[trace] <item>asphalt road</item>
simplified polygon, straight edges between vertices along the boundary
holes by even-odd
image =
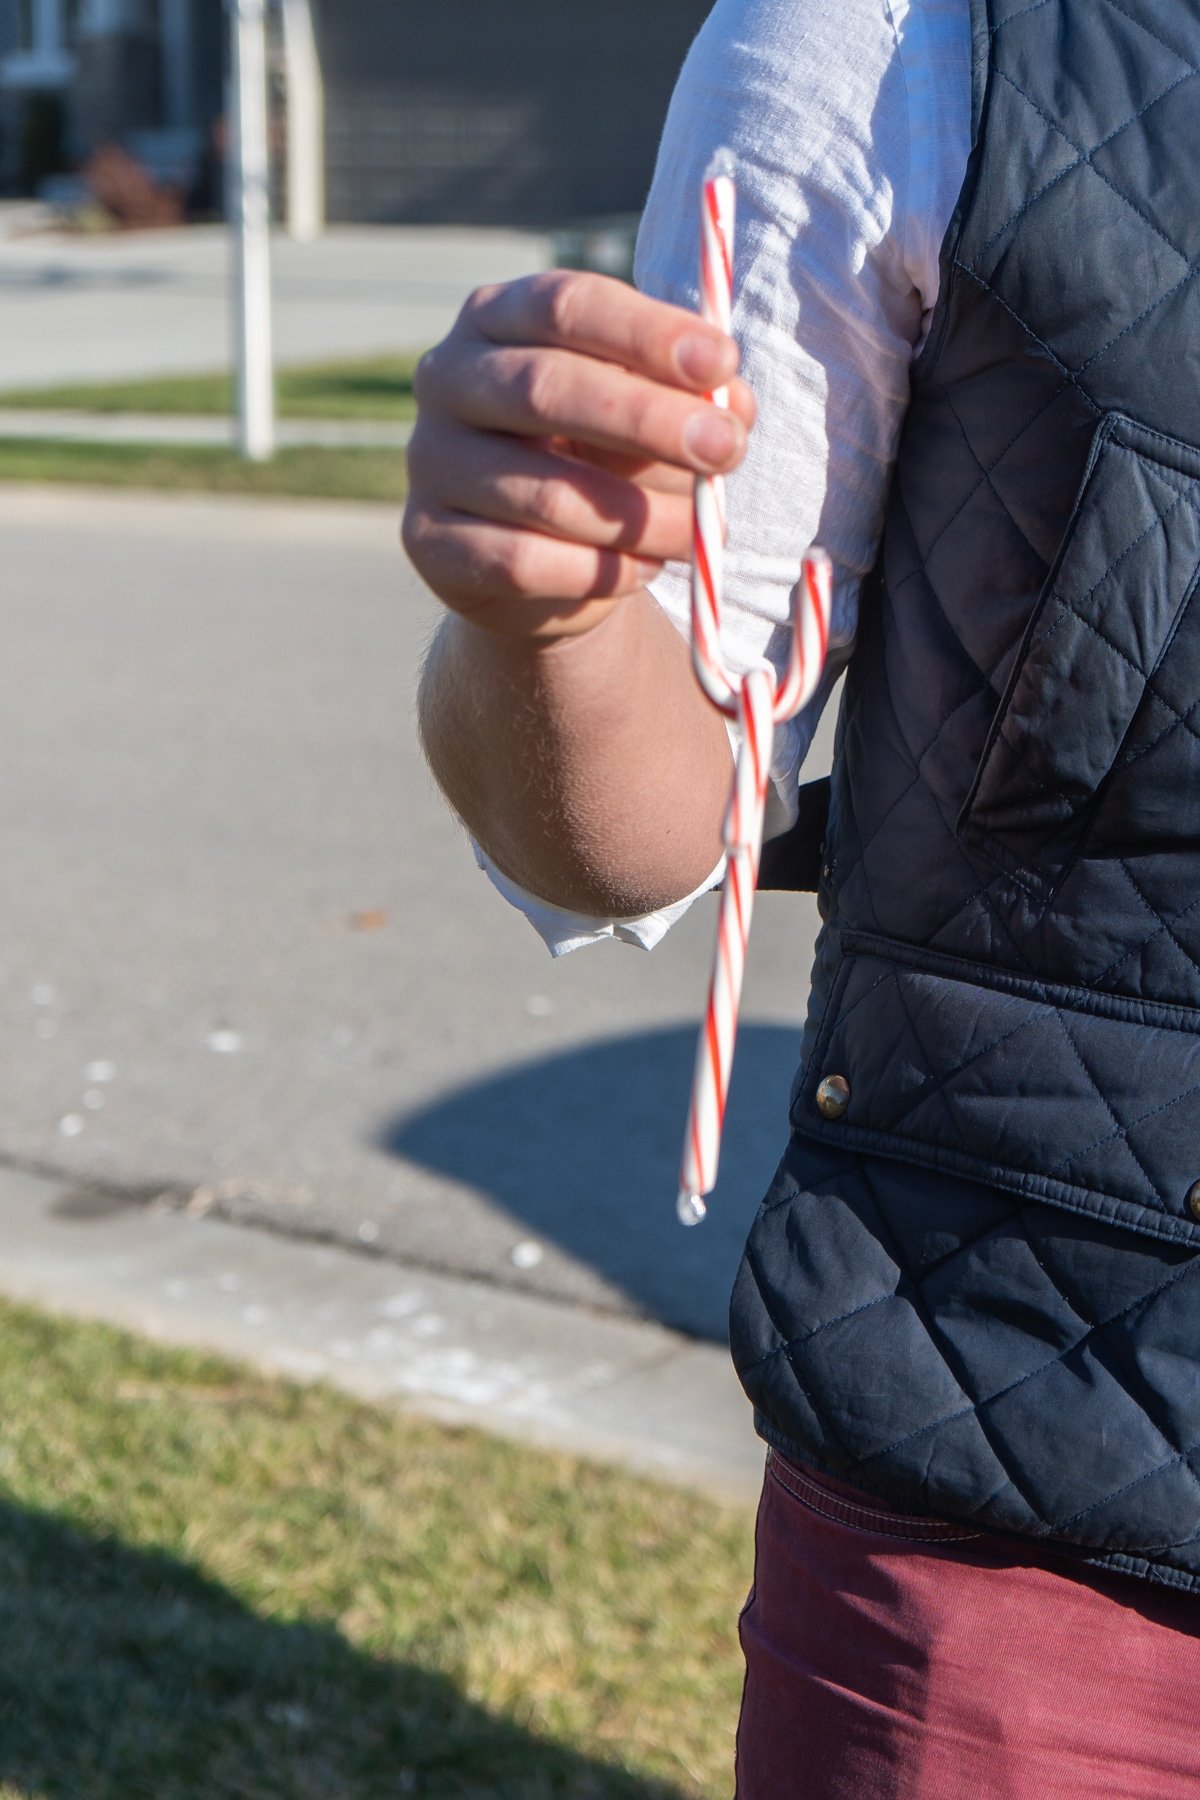
[[[527,925],[492,893],[423,770],[410,727],[414,672],[434,611],[402,557],[388,510],[8,489],[0,490],[6,693],[0,716],[0,809],[6,853],[0,864],[0,1159],[150,1194],[160,1189],[302,1234],[328,1234],[377,1254],[720,1337],[740,1240],[781,1147],[815,919],[812,901],[764,895],[757,912],[724,1170],[708,1224],[686,1233],[673,1220],[678,1146],[715,913],[705,900],[651,956],[611,944],[553,963]]]
[[[232,345],[230,235],[219,226],[90,238],[46,234],[5,237],[0,207],[0,301],[6,326],[0,337],[0,388],[32,387],[57,382],[219,369],[229,366]],[[312,244],[299,244],[277,235],[272,248],[274,338],[277,361],[294,362],[427,347],[445,333],[467,294],[480,283],[511,278],[546,265],[550,249],[545,238],[510,231],[391,227],[377,228],[333,228]]]

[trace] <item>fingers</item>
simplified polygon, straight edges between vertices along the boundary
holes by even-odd
[[[468,353],[469,369],[443,367],[454,388],[443,408],[429,407],[479,430],[523,437],[567,436],[582,444],[621,455],[707,473],[728,471],[742,458],[755,405],[749,391],[739,380],[730,385],[730,410],[719,409],[693,393],[650,380],[609,363],[557,349],[531,349],[488,344]],[[438,398],[427,377],[421,404]]]
[[[685,310],[654,299],[610,278],[579,272],[559,271],[477,291],[468,301],[452,334],[421,361],[415,383],[421,413],[456,418],[480,429],[533,437],[567,435],[592,450],[704,472],[727,472],[740,459],[756,409],[749,388],[736,378],[737,346],[718,329]],[[713,384],[726,384],[732,421],[706,403]]]
[[[719,329],[686,310],[651,298],[612,278],[576,271],[554,271],[475,293],[464,312],[465,326],[493,343],[561,348],[621,365],[652,380],[704,392],[729,380],[737,368],[737,348]]]
[[[505,439],[450,426],[429,429],[410,452],[410,478],[422,504],[494,522],[518,526],[594,548],[614,549],[655,563],[690,555],[692,513],[691,480],[683,473],[681,485],[665,489],[564,452],[561,440],[557,444]],[[652,476],[659,465],[650,465],[647,473]]]
[[[409,448],[410,493],[403,538],[418,572],[443,602],[492,629],[551,636],[589,628],[616,599],[641,587],[662,562],[690,555],[692,488],[696,474],[725,474],[741,461],[755,413],[753,395],[736,374],[737,347],[715,326],[603,276],[561,271],[476,292],[449,336],[421,361],[414,384],[420,413]],[[723,386],[728,405],[714,406],[710,389]]]
[[[405,547],[447,606],[486,629],[529,638],[560,637],[590,630],[621,598],[640,589],[658,572],[659,563],[610,549],[587,546],[436,507],[406,512],[403,535]]]
[[[664,463],[602,450],[565,438],[548,442],[563,454],[618,475],[648,491],[687,496],[690,506],[695,480],[693,472]]]

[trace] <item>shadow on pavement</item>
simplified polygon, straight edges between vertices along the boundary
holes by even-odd
[[[779,1026],[745,1024],[739,1033],[718,1185],[705,1224],[686,1231],[674,1217],[680,1150],[696,1042],[695,1026],[671,1028],[607,1040],[520,1066],[454,1091],[423,1111],[403,1117],[386,1131],[381,1142],[389,1153],[481,1190],[527,1228],[530,1235],[556,1244],[621,1290],[643,1313],[692,1334],[724,1341],[729,1294],[746,1231],[787,1142],[787,1098],[799,1051],[799,1031]]]
[[[674,1786],[635,1778],[532,1736],[463,1699],[447,1678],[359,1651],[331,1627],[263,1621],[224,1588],[166,1554],[131,1549],[112,1539],[97,1539],[51,1516],[0,1505],[0,1790],[50,1800],[391,1800],[411,1793],[425,1800],[682,1800]]]

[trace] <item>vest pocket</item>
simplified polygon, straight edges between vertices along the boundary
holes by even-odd
[[[869,934],[848,932],[820,1033],[793,1094],[792,1123],[805,1136],[963,1176],[1173,1243],[1200,1249],[1200,1217],[1189,1201],[1200,1176],[1200,1011],[1054,983]],[[849,1100],[836,1116],[821,1104],[823,1083],[839,1075]]]
[[[1182,720],[1177,706],[1156,691],[1160,672],[1200,577],[1200,452],[1114,413],[1099,425],[1083,485],[1060,550],[1029,623],[958,822],[959,835],[980,848],[998,851],[1003,862],[1035,863],[1060,848],[1069,858],[1140,716],[1145,748],[1152,749]],[[1137,803],[1127,807],[1125,842],[1138,842]],[[1200,737],[1190,732],[1188,754],[1200,753]]]

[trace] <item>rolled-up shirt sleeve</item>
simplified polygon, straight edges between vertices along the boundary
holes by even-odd
[[[834,603],[829,657],[819,692],[807,709],[776,732],[767,831],[782,832],[795,817],[798,773],[828,695],[853,651],[860,583],[876,560],[889,481],[909,392],[909,369],[937,297],[939,248],[962,180],[969,140],[969,23],[963,0],[719,0],[686,59],[670,108],[638,242],[634,280],[645,292],[690,308],[697,304],[698,197],[705,168],[717,148],[732,150],[737,169],[734,330],[759,411],[745,461],[727,483],[728,540],[722,606],[722,653],[735,675],[765,658],[780,670],[788,653],[791,605],[804,551],[819,542],[834,561]],[[696,893],[641,919],[602,920],[564,911],[518,888],[477,851],[478,860],[503,895],[524,911],[555,955],[610,936],[650,948],[700,893],[720,881],[720,865]],[[673,563],[653,585],[654,597],[680,631],[688,632],[690,570]]]

